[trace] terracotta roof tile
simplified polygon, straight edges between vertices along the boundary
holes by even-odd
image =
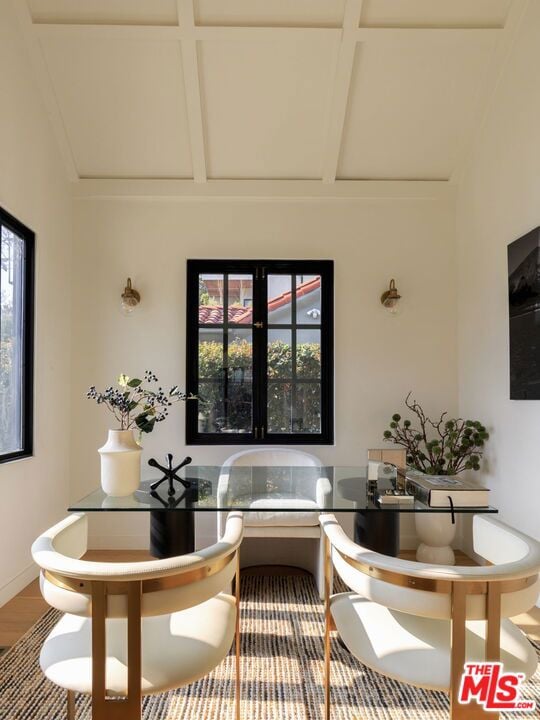
[[[199,324],[221,324],[223,321],[223,305],[201,305],[199,308]],[[245,308],[240,306],[230,306],[228,309],[228,322],[244,324],[251,324],[252,320],[252,307]]]
[[[291,291],[287,291],[273,298],[268,301],[268,312],[274,311],[290,303],[291,303],[292,293]],[[320,278],[318,276],[296,287],[296,295],[297,299],[320,288]]]
[[[199,305],[199,324],[223,324],[223,305]],[[252,307],[232,306],[228,307],[228,321],[233,323],[250,325],[252,322]],[[272,312],[280,308],[285,306],[291,302],[292,292],[288,291],[268,300],[268,312]],[[300,298],[320,288],[320,277],[316,277],[296,287],[296,297]]]

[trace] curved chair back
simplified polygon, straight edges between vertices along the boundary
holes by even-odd
[[[515,615],[528,610],[536,603],[540,589],[540,543],[531,538],[488,516],[475,516],[473,525],[475,549],[496,564],[478,567],[444,566],[406,561],[376,553],[354,543],[346,536],[333,515],[325,514],[320,517],[325,536],[325,706],[327,719],[330,711],[329,681],[330,645],[330,593],[332,564],[346,584],[362,596],[380,605],[412,615],[450,620],[450,699],[451,717],[469,717],[470,708],[459,704],[458,693],[466,656],[466,620],[486,620],[484,660],[496,662],[501,660],[501,618]]]
[[[473,567],[432,565],[402,560],[371,551],[351,541],[330,513],[320,517],[325,537],[325,718],[330,717],[330,675],[331,589],[332,565],[350,588],[368,601],[411,616],[449,620],[450,675],[449,680],[450,714],[453,719],[473,717],[473,708],[459,704],[458,694],[466,657],[467,620],[485,620],[485,640],[482,659],[493,662],[501,661],[501,619],[530,609],[536,602],[540,589],[540,543],[491,517],[478,515],[474,517],[474,535],[475,549],[496,565]],[[424,641],[429,648],[430,640],[427,636]]]
[[[319,467],[321,464],[319,459],[315,456],[305,452],[297,450],[279,447],[263,447],[250,449],[238,452],[228,458],[224,463],[222,467],[223,469],[234,466],[296,466]]]
[[[403,560],[374,552],[356,544],[348,538],[333,515],[321,515],[321,523],[332,547],[332,559],[335,570],[350,588],[368,599],[392,609],[430,618],[451,619],[456,591],[465,597],[465,617],[469,620],[486,620],[490,613],[487,595],[497,596],[498,617],[510,617],[530,609],[535,603],[540,592],[540,543],[489,516],[474,516],[475,549],[489,560],[498,564],[480,567],[431,565]]]
[[[480,515],[476,515],[473,519],[473,544],[475,552],[489,562],[496,565],[519,562],[527,557],[538,543],[525,535],[492,518]]]
[[[80,560],[87,547],[87,519],[85,515],[71,515],[40,536],[31,547],[34,560],[41,568],[40,583],[43,596],[50,605],[64,612],[82,616],[92,616],[92,595],[98,585],[103,585],[107,599],[106,616],[116,618],[128,616],[128,585],[137,581],[141,583],[141,616],[159,615],[186,609],[201,603],[229,587],[237,569],[237,551],[242,538],[243,526],[241,513],[231,513],[226,522],[224,535],[219,542],[203,550],[182,556],[159,560],[126,563],[94,562]]]
[[[319,476],[315,469],[321,466],[321,461],[315,456],[298,450],[276,447],[255,448],[238,452],[231,456],[223,463],[219,477],[217,499],[218,507],[226,506],[232,499],[250,495],[258,490],[265,495],[267,480],[271,481],[272,495],[276,496],[282,492],[288,493],[293,492],[300,498],[305,498],[314,501],[322,508],[328,507],[328,500],[331,493],[331,487],[327,478]],[[218,537],[223,536],[226,512],[218,512]],[[266,467],[275,467],[269,478],[254,470],[250,471],[251,467],[255,468]],[[300,470],[296,472],[286,472],[288,467],[306,468],[305,472]],[[231,473],[233,468],[246,468],[245,471],[237,471],[232,482]]]
[[[238,549],[242,539],[243,522],[241,513],[230,513],[223,538],[211,547],[185,556],[138,563],[103,563],[81,560],[87,545],[87,521],[85,515],[72,515],[41,535],[32,545],[32,556],[41,569],[41,584],[43,595],[50,605],[70,614],[91,617],[92,679],[92,717],[97,720],[140,718],[142,690],[142,642],[141,617],[145,615],[163,615],[193,607],[217,595],[226,588],[236,574],[236,607],[237,719],[239,711],[239,631],[239,570]],[[121,701],[110,700],[106,693],[107,655],[107,618],[126,618],[127,668],[127,696]],[[68,693],[68,715],[73,718],[74,703],[73,695]]]

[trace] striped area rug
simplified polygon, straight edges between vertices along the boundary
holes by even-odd
[[[242,583],[242,720],[318,720],[323,717],[323,610],[310,577],[247,576]],[[333,639],[332,644],[332,720],[392,720],[400,718],[411,720],[446,720],[448,716],[448,700],[444,693],[422,691],[387,679],[365,668]],[[42,642],[59,617],[59,612],[51,610],[9,651],[0,660],[0,720],[63,720],[65,716],[65,693],[43,677],[37,662]],[[210,676],[188,687],[144,699],[144,720],[234,720],[234,657],[232,653]],[[77,700],[77,720],[91,720],[89,697],[79,696]],[[524,697],[540,699],[540,671],[525,687]],[[531,717],[530,713],[511,713],[512,718]]]

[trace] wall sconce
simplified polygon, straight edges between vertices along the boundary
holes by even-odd
[[[128,278],[126,286],[121,296],[121,303],[122,311],[126,314],[130,314],[134,309],[140,302],[140,296],[139,292],[132,287],[131,278]]]
[[[397,314],[399,309],[399,301],[401,297],[396,287],[395,280],[391,279],[388,290],[383,293],[381,297],[381,302],[385,309],[386,309],[392,314]]]

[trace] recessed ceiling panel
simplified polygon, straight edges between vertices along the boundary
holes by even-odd
[[[238,26],[251,25],[290,26],[340,26],[343,19],[345,0],[226,0],[195,0],[195,15],[197,24],[204,25],[234,25]]]
[[[358,45],[352,79],[338,171],[339,178],[402,179],[448,179],[455,167],[465,143],[469,139],[478,116],[481,91],[496,40],[490,31],[480,38],[458,31],[441,34],[420,31],[412,38],[392,35],[383,40]]]
[[[80,23],[141,24],[177,24],[176,0],[27,0],[34,22],[45,23]]]
[[[176,41],[109,39],[72,35],[57,35],[41,40],[46,60],[78,171],[82,177],[188,177],[192,174],[180,47]]]
[[[320,178],[326,135],[332,81],[334,77],[339,39],[339,32],[307,31],[277,31],[274,35],[267,32],[241,37],[212,39],[200,42],[199,53],[203,111],[205,122],[209,176],[213,177],[246,178]]]
[[[431,26],[435,27],[450,26],[464,27],[471,26],[503,26],[512,0],[363,0],[360,26],[373,26],[386,27],[393,26],[402,27],[413,26],[420,27]]]

